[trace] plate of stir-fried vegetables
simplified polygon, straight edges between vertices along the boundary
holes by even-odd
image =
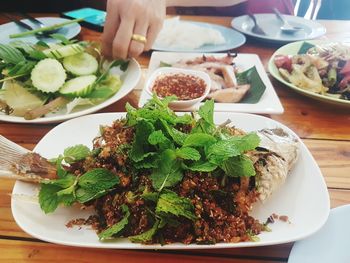
[[[302,42],[304,41],[289,44],[284,46],[277,50],[270,60],[269,65],[269,70],[272,76],[284,84],[298,92],[310,97],[329,103],[345,106],[350,106],[350,43],[342,43],[319,41]]]

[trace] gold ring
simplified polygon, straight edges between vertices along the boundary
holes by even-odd
[[[147,41],[146,37],[143,36],[138,34],[133,34],[131,38],[131,39],[141,43],[145,44]]]

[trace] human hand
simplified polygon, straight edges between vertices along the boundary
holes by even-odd
[[[108,0],[107,5],[107,13],[106,20],[102,37],[102,52],[106,57],[117,58],[137,57],[145,50],[150,50],[158,34],[162,27],[166,12],[166,0]],[[133,34],[141,35],[146,37],[147,41],[143,43],[132,39]]]

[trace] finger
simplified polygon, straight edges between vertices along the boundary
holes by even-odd
[[[113,55],[112,50],[113,40],[119,27],[120,23],[120,17],[117,11],[119,9],[115,8],[114,9],[113,3],[115,3],[115,1],[108,1],[107,8],[107,14],[103,32],[102,37],[102,53],[107,57],[112,57]]]
[[[119,58],[126,59],[127,57],[131,39],[133,32],[135,21],[133,18],[123,18],[113,41],[113,48],[112,52],[114,58]]]
[[[158,23],[160,22],[156,23],[152,23],[149,28],[148,30],[147,37],[147,42],[145,46],[145,50],[147,51],[151,49],[154,43],[159,32],[161,31],[162,27],[162,23]]]
[[[140,42],[135,40],[131,40],[131,41],[128,54],[129,54],[130,57],[136,57],[138,56],[144,51],[145,47],[145,43]],[[140,35],[145,37],[148,35],[147,34],[149,23],[146,21],[137,20],[134,29],[133,34],[135,34]]]

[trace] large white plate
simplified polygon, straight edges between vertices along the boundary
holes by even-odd
[[[6,44],[12,41],[20,40],[26,42],[35,43],[40,40],[44,40],[47,44],[48,43],[58,42],[59,41],[51,38],[38,38],[32,35],[24,37],[18,38],[12,38],[14,39],[9,38],[9,35],[23,32],[28,31],[17,25],[13,22],[9,22],[0,26],[0,33],[1,31],[0,39],[0,43]],[[56,33],[63,34],[66,38],[70,39],[74,37],[80,33],[81,27],[78,23],[72,23],[74,24],[67,25],[59,29],[60,30]],[[69,19],[56,17],[41,17],[36,19],[40,20],[44,25],[52,25],[62,23],[70,20]],[[23,19],[22,21],[27,24],[35,28],[39,26],[32,22],[27,19]]]
[[[249,16],[245,15],[234,18],[231,23],[232,27],[241,32],[249,36],[263,40],[269,42],[282,43],[286,43],[296,41],[309,39],[313,39],[321,36],[326,33],[326,28],[322,25],[312,20],[308,20],[301,17],[287,15],[283,15],[284,17],[291,25],[296,26],[303,28],[304,29],[293,34],[283,33],[280,30],[281,23],[280,23],[275,14],[256,14],[257,24],[262,28],[266,35],[262,35],[256,34],[252,32],[253,22]]]
[[[157,45],[153,45],[152,49],[157,50],[163,51],[182,52],[214,52],[225,51],[240,47],[245,43],[246,39],[244,35],[231,28],[226,27],[218,25],[208,23],[189,21],[185,21],[198,26],[207,28],[211,28],[220,32],[225,39],[225,43],[219,45],[207,44],[195,49],[181,48],[171,48],[167,46]]]
[[[270,81],[258,56],[254,54],[238,54],[234,61],[239,69],[243,71],[255,66],[256,66],[259,75],[266,87],[265,92],[257,103],[215,103],[215,111],[234,112],[261,113],[259,114],[282,114],[284,110],[280,101]],[[147,79],[153,71],[159,67],[161,61],[172,64],[182,59],[190,59],[203,55],[203,53],[183,53],[161,52],[153,52],[151,58],[149,65]],[[141,107],[152,97],[144,88],[139,101],[139,106]],[[204,55],[212,56],[222,57],[226,54],[216,54],[204,53]],[[198,109],[199,105],[197,105],[192,110]]]
[[[340,106],[345,106],[350,107],[350,101],[329,96],[320,94],[303,89],[292,84],[286,81],[280,74],[274,62],[274,57],[279,54],[288,55],[296,55],[304,41],[299,41],[301,42],[296,42],[285,45],[278,49],[272,56],[270,60],[268,65],[268,69],[271,75],[280,82],[284,84],[299,93],[306,96],[326,103],[333,104]],[[324,41],[315,40],[307,42],[317,44],[327,43]]]
[[[330,263],[328,262],[346,263],[350,262],[349,238],[350,234],[350,227],[349,223],[350,217],[350,205],[346,205],[344,206],[338,207],[331,210],[329,217],[325,225],[315,234],[305,239],[295,243],[291,251],[288,263],[301,263],[299,262],[308,263]]]
[[[60,122],[66,120],[95,112],[116,102],[131,92],[133,88],[137,85],[141,77],[141,70],[140,66],[136,60],[131,59],[127,70],[121,74],[121,78],[123,82],[121,87],[119,91],[110,98],[96,105],[91,105],[81,106],[72,112],[68,114],[66,112],[66,108],[64,107],[57,111],[49,113],[43,117],[32,120],[26,120],[22,117],[13,116],[4,114],[0,112],[0,121],[3,121],[19,123],[51,123]],[[111,69],[111,73],[120,74],[120,70],[116,68]]]
[[[46,215],[41,211],[38,204],[24,201],[13,197],[20,195],[37,195],[38,187],[33,184],[18,181],[15,185],[11,205],[14,218],[19,226],[30,235],[49,242],[74,246],[104,248],[151,249],[198,249],[244,247],[271,245],[295,241],[306,237],[319,230],[328,218],[330,203],[327,188],[320,170],[312,156],[304,144],[300,140],[300,156],[285,184],[268,200],[263,204],[256,204],[253,209],[252,215],[264,222],[272,213],[289,216],[290,223],[280,222],[270,225],[272,232],[265,232],[258,236],[262,239],[258,242],[228,243],[221,243],[213,245],[195,245],[171,244],[166,246],[154,245],[144,245],[131,243],[126,239],[120,239],[115,242],[100,242],[94,231],[89,229],[67,228],[64,224],[73,219],[87,217],[92,211],[83,211],[78,208],[60,208],[54,213]],[[67,121],[57,126],[46,135],[35,147],[35,151],[48,158],[52,158],[62,153],[66,147],[78,144],[83,144],[91,147],[93,138],[99,133],[99,124],[111,124],[113,120],[125,116],[123,113],[104,113],[85,116]],[[229,118],[233,121],[234,125],[247,131],[252,131],[264,128],[272,128],[279,127],[296,136],[292,131],[283,125],[271,119],[255,115],[239,113],[215,113],[215,123],[222,123]]]

